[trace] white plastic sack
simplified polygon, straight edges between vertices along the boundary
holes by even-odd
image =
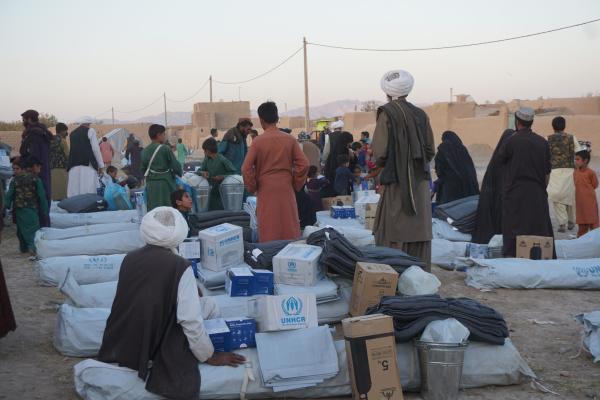
[[[339,223],[335,226],[331,226],[335,229],[349,240],[356,246],[366,246],[375,245],[375,239],[372,231],[367,229],[355,227],[354,224],[350,227],[344,225],[344,224]],[[303,238],[307,238],[311,234],[324,228],[326,226],[306,226],[303,232]],[[338,221],[344,221],[342,220],[335,220]]]
[[[59,201],[51,201],[50,210],[49,209],[50,214],[58,213],[62,214],[66,214],[67,212],[67,211],[59,207],[58,206]]]
[[[134,230],[130,231],[116,232],[98,235],[73,238],[66,240],[49,240],[39,239],[35,241],[36,251],[40,258],[81,255],[119,254],[126,253],[144,246],[146,244],[141,240],[139,231]]]
[[[111,308],[116,294],[117,286],[117,282],[108,282],[85,285],[80,285],[75,279],[70,270],[69,270],[65,279],[59,288],[62,293],[66,295],[68,303],[74,306],[82,308]]]
[[[505,259],[467,259],[472,266],[467,271],[466,284],[478,289],[501,288],[524,289],[600,289],[600,258],[580,260],[535,260],[511,258]]]
[[[330,211],[318,211],[316,214],[317,221],[315,225],[322,228],[329,226],[334,227],[337,231],[338,227],[341,229],[347,228],[364,229],[361,223],[356,219],[351,218],[341,219],[335,219],[330,216]]]
[[[106,322],[110,314],[110,308],[79,308],[66,304],[60,306],[57,316],[54,337],[54,347],[62,354],[66,356],[79,357],[92,357],[96,356],[100,348],[103,335],[106,326]]]
[[[454,318],[450,318],[446,319],[433,321],[427,325],[421,336],[420,340],[424,342],[435,343],[454,344],[458,344],[462,343],[468,339],[470,332],[464,325]]]
[[[79,256],[59,257],[54,257],[43,259],[38,262],[39,275],[42,282],[49,285],[57,286],[64,281],[69,269],[76,282],[80,284],[89,284],[113,281],[117,281],[121,265],[126,254],[116,254],[114,255]]]
[[[338,285],[329,278],[325,277],[317,282],[315,286],[311,287],[277,284],[274,285],[274,295],[293,295],[305,293],[314,293],[317,300],[317,304],[320,304],[324,302],[336,300],[339,298]]]
[[[520,384],[536,377],[508,338],[502,347],[478,342],[471,343],[466,350],[461,384],[461,388],[473,388],[493,385],[500,386]],[[137,377],[137,371],[89,359],[78,363],[74,368],[74,379],[76,392],[85,400],[127,399],[132,400],[155,400],[160,398],[144,390],[145,383]],[[246,368],[217,367],[201,363],[199,367],[202,378],[200,399],[239,399],[242,384],[247,373]],[[344,341],[334,341],[340,370],[337,376],[315,387],[285,393],[285,398],[317,398],[350,396],[351,392]],[[402,386],[404,390],[413,391],[420,389],[419,361],[416,349],[411,342],[396,345],[396,351]],[[262,386],[256,349],[244,349],[236,351],[247,359],[249,368],[256,379],[248,382],[246,394],[247,398],[281,398],[283,394],[275,394],[268,388]]]
[[[35,239],[52,240],[59,240],[110,233],[126,231],[139,230],[139,224],[135,223],[116,223],[112,224],[105,224],[89,225],[66,228],[42,228],[36,232]]]
[[[51,226],[54,228],[67,228],[85,225],[123,223],[130,222],[137,222],[138,215],[136,210],[120,210],[118,211],[108,211],[88,213],[50,213]]]
[[[556,254],[558,259],[583,259],[600,258],[600,227],[576,239],[568,240],[556,240],[555,243]]]
[[[468,242],[455,242],[444,239],[437,239],[433,238],[431,246],[432,246],[431,252],[432,252],[431,260],[432,264],[436,264],[442,268],[452,270],[464,270],[465,268],[464,262],[458,258],[465,256]]]
[[[398,290],[401,294],[410,296],[419,295],[429,295],[437,293],[441,283],[438,278],[434,275],[425,271],[421,268],[417,266],[412,266],[405,270],[400,277],[398,283]]]
[[[432,234],[434,239],[443,239],[451,241],[462,242],[470,242],[472,238],[472,235],[459,232],[459,231],[447,222],[433,217],[432,222]]]
[[[592,354],[595,363],[600,363],[600,310],[582,314],[575,317],[584,327],[583,346],[585,346],[586,350]]]

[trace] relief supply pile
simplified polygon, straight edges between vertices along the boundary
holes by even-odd
[[[209,270],[216,271],[220,271],[240,264],[243,260],[243,233],[242,228],[228,223],[225,223],[220,225],[200,231],[197,236],[202,242],[202,267]]]

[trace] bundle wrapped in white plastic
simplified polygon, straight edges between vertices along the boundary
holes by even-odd
[[[112,255],[99,255],[91,256],[83,255],[79,256],[57,257],[52,257],[44,259],[38,261],[38,265],[39,275],[42,282],[49,285],[57,286],[64,281],[68,271],[70,270],[73,277],[79,284],[90,284],[114,281],[118,280],[120,268],[126,254],[116,254]]]
[[[121,210],[117,211],[107,211],[87,213],[50,213],[51,226],[54,228],[68,228],[77,226],[99,224],[114,224],[112,223],[138,222],[138,217],[137,210]]]
[[[57,351],[65,356],[78,357],[92,357],[96,356],[100,348],[103,335],[106,326],[106,322],[110,314],[111,308],[79,308],[66,304],[60,306],[57,316],[53,344]]]
[[[447,222],[436,218],[432,218],[432,234],[434,239],[443,239],[451,241],[462,242],[470,242],[472,238],[472,235],[459,232],[459,231]]]
[[[438,278],[434,275],[425,271],[421,268],[417,266],[412,266],[403,272],[398,281],[398,290],[401,294],[409,296],[422,295],[429,295],[437,293],[441,283]]]
[[[466,327],[457,320],[453,318],[448,318],[448,319],[433,321],[427,325],[421,336],[420,340],[424,342],[450,344],[459,344],[464,342],[468,339],[470,332]]]
[[[141,247],[145,244],[141,239],[139,230],[132,230],[130,231],[116,232],[97,235],[72,238],[67,241],[61,240],[46,240],[38,237],[35,243],[37,253],[40,258],[80,255],[123,254]]]
[[[595,311],[578,315],[574,318],[584,326],[583,339],[582,345],[586,347],[584,348],[594,357],[594,363],[600,363],[600,311]]]
[[[117,286],[118,282],[108,282],[85,285],[80,285],[76,280],[70,270],[69,270],[59,289],[62,293],[66,295],[68,303],[74,306],[82,308],[111,308],[116,294]]]
[[[432,264],[436,264],[442,268],[452,270],[464,270],[465,266],[464,261],[459,258],[465,257],[468,242],[456,242],[443,239],[437,239],[433,238],[431,244],[432,248],[431,250],[432,254],[431,259]]]
[[[557,258],[562,259],[583,259],[600,258],[600,227],[576,239],[570,240],[555,240],[555,247]]]
[[[333,226],[334,229],[343,235],[355,245],[358,246],[367,246],[375,244],[375,239],[373,234],[371,230],[365,229],[361,227],[351,226],[346,226],[339,222],[336,226]],[[327,226],[306,226],[303,232],[303,238],[307,238],[311,234],[322,229]]]
[[[321,304],[339,299],[339,295],[338,286],[335,282],[325,276],[323,279],[319,280],[315,286],[310,287],[290,285],[280,284],[275,284],[274,291],[276,295],[293,295],[307,293],[315,293],[317,304]]]
[[[42,228],[37,231],[35,237],[39,240],[59,240],[68,239],[87,236],[91,236],[109,233],[128,231],[134,231],[139,230],[139,224],[130,222],[128,223],[102,224],[80,226],[68,228]]]
[[[467,269],[466,284],[478,289],[502,288],[521,289],[600,289],[600,258],[577,260],[535,260],[512,258],[505,259],[467,259],[472,267]]]
[[[500,386],[520,384],[535,379],[535,375],[508,338],[503,346],[499,346],[476,342],[471,343],[466,349],[461,384],[461,388],[473,388],[493,385]],[[144,382],[137,375],[137,371],[89,359],[78,363],[74,368],[75,390],[85,400],[100,400],[121,398],[131,400],[155,400],[159,397],[146,391]],[[206,364],[199,365],[202,382],[200,393],[200,399],[239,399],[241,394],[247,398],[281,398],[282,394],[275,393],[269,388],[263,386],[260,377],[260,367],[256,349],[244,349],[235,351],[247,358],[246,368],[219,367]],[[337,376],[311,388],[285,392],[285,398],[326,398],[350,396],[351,391],[344,340],[334,341],[340,371]],[[410,342],[395,345],[399,371],[404,371],[400,376],[403,389],[409,391],[420,390],[419,360],[416,349]],[[246,376],[253,376],[255,380],[248,380]],[[241,390],[246,381],[245,392]]]

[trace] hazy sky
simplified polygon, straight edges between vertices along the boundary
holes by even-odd
[[[256,1],[52,0],[0,0],[0,120],[15,120],[27,108],[53,113],[61,120],[70,120],[82,115],[97,115],[113,106],[115,110],[128,111],[143,107],[166,92],[169,98],[181,99],[192,95],[212,73],[215,79],[225,81],[243,80],[261,73],[277,64],[300,47],[303,35],[310,41],[346,46],[392,48],[435,46],[496,39],[544,30],[600,17],[600,0],[438,1],[330,1]],[[379,87],[380,76],[388,69],[405,68],[414,75],[416,82],[411,98],[416,102],[448,101],[450,86],[457,93],[469,93],[479,102],[499,99],[578,96],[600,92],[600,22],[588,26],[532,38],[481,47],[415,53],[368,53],[309,47],[309,85],[311,106],[342,99],[384,99]],[[268,98],[292,108],[303,106],[303,61],[300,53],[279,70],[259,80],[242,85],[214,85],[214,100],[237,100],[239,89],[244,100],[250,100],[252,108]],[[209,100],[207,88],[185,103],[168,103],[168,111],[191,111],[193,102]],[[162,112],[162,100],[147,109],[133,114],[116,114],[117,119],[130,119]],[[98,116],[110,118],[110,112]]]

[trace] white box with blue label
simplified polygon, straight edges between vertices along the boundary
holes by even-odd
[[[214,271],[221,271],[238,265],[243,262],[243,230],[241,227],[226,223],[203,230],[198,233],[198,237],[202,242],[202,267]]]
[[[204,326],[206,330],[213,345],[215,352],[227,352],[231,351],[231,337],[230,330],[224,319],[220,318],[218,319],[214,319],[204,320]]]
[[[235,267],[229,269],[226,274],[226,280],[225,282],[226,292],[232,297],[252,296],[252,291],[254,279],[254,275],[252,271],[249,267]]]
[[[262,296],[248,301],[248,309],[250,316],[256,320],[258,332],[266,332],[299,329],[317,327],[318,325],[316,298],[315,293],[307,293],[305,294],[275,296]]]
[[[252,289],[251,291],[252,295],[274,295],[274,274],[272,271],[259,269],[253,269],[254,279],[252,283]]]
[[[256,347],[255,337],[256,331],[256,320],[249,318],[227,318],[225,320],[230,332],[230,338],[231,350],[246,348],[252,348]]]
[[[295,244],[291,243],[284,248],[273,258],[273,271],[276,284],[283,284],[299,286],[314,286],[322,277],[321,269],[319,267],[319,261],[322,251],[321,247],[302,244]]]

